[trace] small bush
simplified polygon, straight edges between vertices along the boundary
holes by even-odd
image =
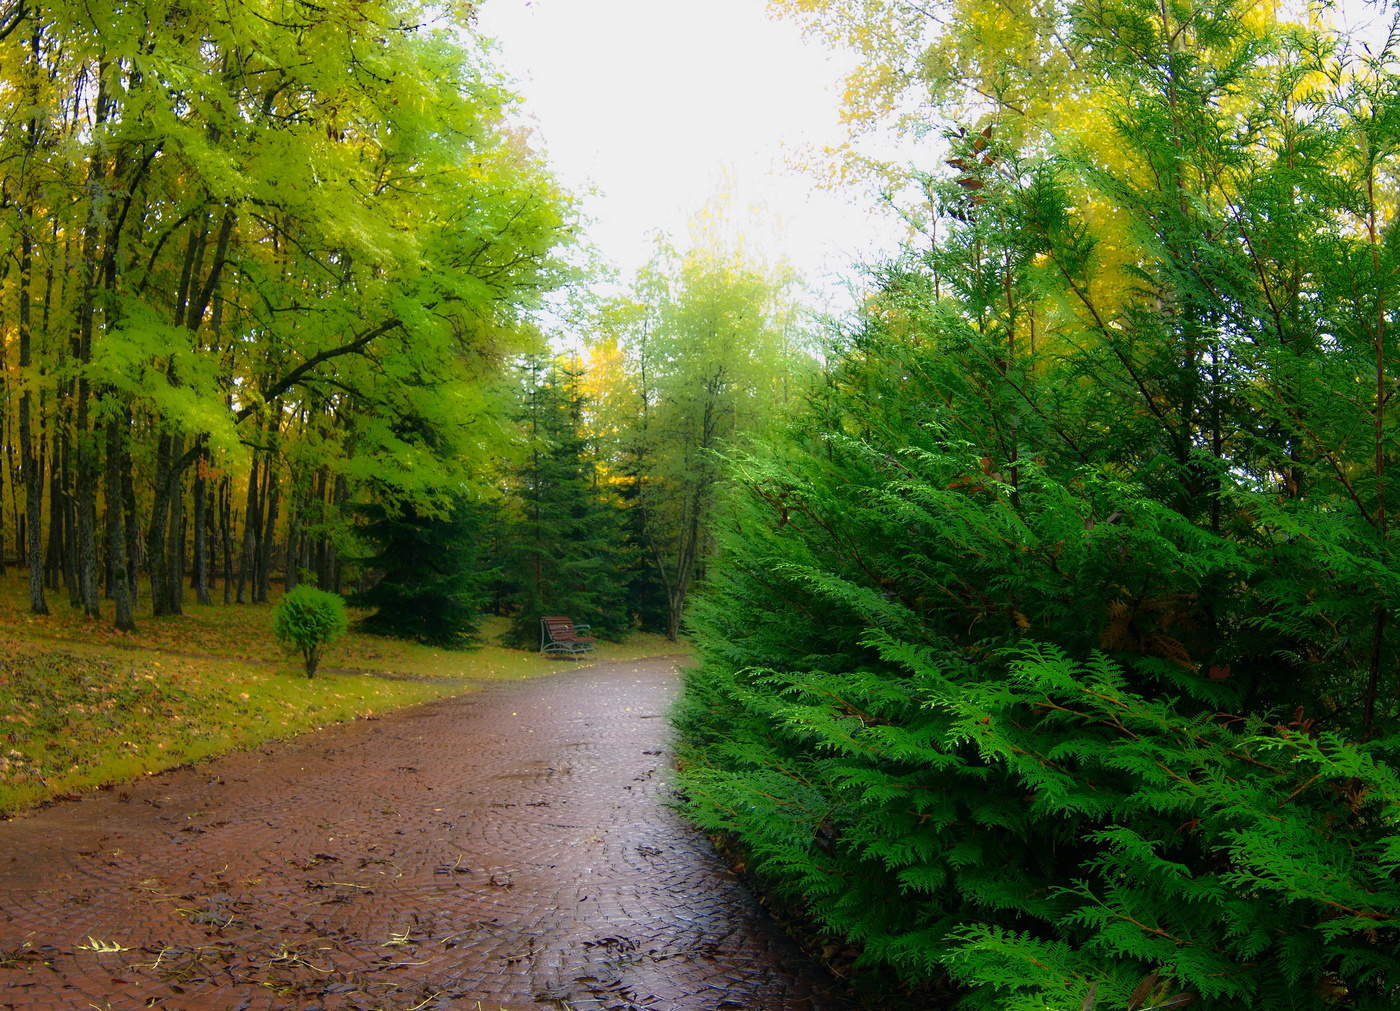
[[[344,600],[338,595],[308,586],[298,586],[284,597],[277,609],[274,621],[274,632],[280,644],[301,651],[307,677],[314,677],[324,647],[334,641],[346,632],[348,625]]]

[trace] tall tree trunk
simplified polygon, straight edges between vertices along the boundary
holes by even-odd
[[[323,466],[318,469],[314,497],[320,520],[320,530],[315,546],[314,570],[317,588],[328,589],[330,578],[329,543],[326,520],[328,513],[328,489],[329,467]]]
[[[191,493],[192,519],[192,537],[188,589],[195,590],[197,594],[202,582],[207,578],[204,565],[206,558],[208,547],[204,526],[206,511],[205,495],[207,490],[203,452],[196,457]]]
[[[678,637],[685,606],[694,573],[701,533],[702,489],[697,489],[691,507],[689,521],[685,529],[677,560],[674,578],[671,582],[668,597],[668,618],[667,639],[674,642]]]
[[[171,556],[171,542],[176,538],[179,522],[170,513],[180,495],[178,465],[180,449],[173,433],[163,430],[158,439],[155,470],[155,488],[147,536],[147,556],[154,615],[179,614],[178,604],[172,603],[178,594],[171,592],[172,569],[176,567]],[[192,221],[187,235],[179,282],[175,294],[174,320],[177,326],[185,323],[195,277],[200,267],[208,235],[208,216],[206,212]],[[173,362],[167,371],[167,381],[173,384],[178,381]]]
[[[8,433],[8,411],[9,394],[8,385],[3,379],[8,370],[3,343],[0,343],[0,439],[5,445],[5,452],[10,473],[13,474],[13,442]],[[3,522],[3,481],[5,467],[0,467],[0,575],[4,574],[6,561],[5,552],[5,542]]]
[[[259,453],[255,450],[252,455],[252,461],[249,474],[242,546],[236,598],[240,604],[245,602],[245,589],[251,575],[255,559],[255,539],[261,523],[258,499],[259,473]]]
[[[1382,285],[1381,244],[1383,240],[1383,229],[1377,207],[1374,155],[1370,151],[1368,137],[1367,225],[1373,281],[1377,288],[1373,337],[1375,396],[1373,416],[1373,474],[1375,486],[1374,522],[1382,558],[1389,562],[1387,500],[1388,439],[1386,429],[1386,405],[1391,394],[1386,357],[1386,330],[1387,308]],[[1372,632],[1367,681],[1363,696],[1362,734],[1368,740],[1375,731],[1377,702],[1384,664],[1385,633],[1389,618],[1389,609],[1379,601],[1372,614]]]
[[[15,557],[17,565],[22,563],[24,547],[20,508],[19,482],[22,482],[21,467],[15,463],[15,446],[18,439],[10,427],[8,410],[6,410],[5,439],[6,467],[9,475],[11,492],[12,526],[14,533]],[[5,394],[6,408],[12,395],[7,387]],[[3,572],[3,550],[0,550],[0,572]]]
[[[69,445],[65,446],[66,465],[64,478],[63,519],[62,553],[63,574],[69,597],[70,606],[75,609],[83,607],[79,574],[76,495],[72,491],[73,482],[74,454],[70,438]]]
[[[269,602],[270,594],[271,574],[276,526],[278,516],[280,487],[277,469],[270,455],[264,467],[265,481],[265,509],[264,528],[258,544],[259,560],[257,570],[258,576],[255,600],[261,603]]]
[[[8,430],[9,406],[10,397],[8,384],[5,377],[8,373],[8,364],[4,343],[0,341],[0,442],[4,443],[6,461],[10,474],[14,474],[13,461],[13,441]],[[4,531],[3,492],[5,466],[0,466],[0,575],[4,574],[6,564]]]
[[[76,516],[78,559],[78,581],[83,612],[90,618],[100,618],[96,532],[96,503],[97,463],[93,441],[95,433],[88,430],[88,413],[82,400],[79,404],[79,423],[84,434],[80,444],[78,460]],[[88,384],[80,379],[79,388],[80,398],[89,396]]]
[[[77,313],[77,330],[74,342],[75,359],[80,366],[77,381],[75,447],[77,459],[75,490],[78,577],[81,605],[87,617],[100,618],[97,578],[96,511],[97,458],[94,433],[90,424],[91,389],[85,366],[91,362],[101,261],[101,227],[106,218],[108,201],[106,156],[101,143],[94,143],[89,159],[87,185],[88,203],[81,244],[81,287]],[[109,64],[103,59],[98,65],[94,120],[98,130],[107,119],[109,100],[107,85]]]
[[[128,582],[133,611],[139,599],[139,583],[138,572],[141,562],[141,540],[139,519],[129,450],[123,453],[122,484],[121,490],[124,504],[124,530],[128,568]],[[129,409],[126,414],[126,431],[131,432],[133,425],[132,415]]]
[[[210,547],[211,513],[210,503],[212,492],[208,484],[205,463],[205,455],[202,451],[196,463],[197,470],[194,485],[194,571],[193,584],[199,604],[206,605],[211,604],[209,564]]]
[[[340,594],[343,575],[343,561],[332,543],[330,549],[331,559],[330,588],[331,592]],[[335,495],[335,515],[339,516],[342,508],[349,498],[349,492],[348,483],[343,475],[337,475],[334,483]]]
[[[222,596],[224,605],[232,602],[233,565],[232,558],[232,490],[230,477],[226,475],[220,480],[219,493],[219,512],[220,538],[223,560]]]
[[[153,616],[163,616],[169,613],[167,588],[169,559],[167,546],[171,490],[172,435],[163,432],[158,437],[156,451],[153,497],[146,538],[147,565],[150,583]]]
[[[166,434],[161,436],[157,454],[156,487],[147,539],[154,614],[182,614],[186,527],[184,522],[182,477],[185,468],[202,456],[202,451],[185,453],[181,437]],[[194,333],[200,326],[218,287],[236,219],[232,211],[226,209],[223,214],[207,275],[204,271],[205,259],[209,252],[209,217],[206,213],[191,222],[175,298],[174,322]],[[174,384],[178,379],[172,366],[166,377]],[[201,507],[196,503],[197,519]]]
[[[288,529],[284,570],[283,590],[285,594],[296,588],[299,581],[299,568],[301,564],[301,517],[304,506],[302,495],[294,491],[288,517]],[[292,487],[297,488],[295,480]]]
[[[70,602],[76,603],[76,590],[72,576],[67,545],[68,521],[70,510],[65,487],[69,463],[66,436],[63,432],[65,418],[56,417],[53,429],[49,476],[50,492],[50,519],[46,566],[51,575],[50,588],[57,590],[61,582],[68,591]],[[60,401],[54,405],[56,413],[62,413],[64,404]]]
[[[169,519],[167,525],[168,540],[165,578],[162,588],[165,598],[165,613],[173,615],[183,614],[185,543],[185,528],[183,468],[176,465],[170,468]],[[183,437],[176,436],[171,439],[172,460],[179,460],[184,452]]]
[[[70,602],[75,599],[67,563],[66,539],[68,506],[65,488],[67,477],[66,399],[60,391],[55,400],[50,422],[49,509],[50,516],[45,561],[49,588],[57,592],[61,588],[68,591]]]
[[[127,555],[126,532],[122,514],[124,501],[123,476],[129,466],[127,456],[122,419],[117,412],[112,412],[106,424],[106,526],[108,554],[111,571],[111,587],[115,613],[114,623],[118,630],[132,632],[136,630]]]
[[[21,387],[18,424],[22,473],[25,490],[25,551],[28,568],[29,606],[33,614],[49,614],[44,592],[44,576],[41,546],[42,500],[42,477],[36,457],[31,426],[32,392],[32,344],[30,291],[33,244],[27,215],[21,228],[21,256],[19,270],[19,380]]]
[[[19,373],[20,393],[18,422],[22,478],[25,489],[25,557],[28,568],[29,606],[33,614],[49,614],[44,592],[44,577],[41,547],[42,499],[42,474],[36,456],[31,421],[33,378],[30,372],[32,365],[32,320],[31,291],[33,262],[33,202],[27,198],[21,210],[20,238],[19,289]],[[26,95],[32,112],[25,125],[28,152],[37,152],[39,145],[38,95],[40,74],[41,21],[36,18],[30,35]]]

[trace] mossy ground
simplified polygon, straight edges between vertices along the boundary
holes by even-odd
[[[529,678],[575,669],[579,664],[493,644],[507,622],[493,618],[484,624],[484,645],[454,652],[353,632],[328,649],[316,679],[305,679],[298,659],[283,652],[272,637],[273,605],[187,605],[185,615],[157,618],[139,612],[137,633],[117,633],[107,621],[91,621],[69,606],[63,594],[51,595],[49,616],[32,616],[20,574],[0,577],[0,816],[77,791],[111,784],[223,752],[297,734],[356,717],[475,690],[478,681]],[[638,633],[621,643],[601,643],[592,660],[621,660],[675,653],[685,648],[658,636]]]

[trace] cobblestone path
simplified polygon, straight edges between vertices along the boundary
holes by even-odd
[[[782,935],[698,835],[664,806],[670,772],[665,713],[677,687],[671,661],[605,664],[543,679],[488,687],[478,693],[362,721],[86,796],[0,824],[0,1007],[26,1009],[455,1009],[459,1011],[678,1009],[798,1009],[838,1007],[817,970]]]

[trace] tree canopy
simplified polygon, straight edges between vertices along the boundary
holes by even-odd
[[[73,598],[95,616],[101,567],[116,600],[118,625],[129,626],[138,563],[149,570],[156,613],[179,612],[185,561],[191,555],[201,595],[207,595],[213,540],[222,541],[226,587],[237,553],[255,599],[265,598],[279,516],[290,515],[291,572],[315,552],[322,583],[337,583],[333,559],[345,548],[344,504],[372,486],[375,497],[430,513],[448,508],[462,482],[479,481],[490,450],[484,382],[509,356],[536,344],[527,311],[562,275],[555,249],[569,235],[569,206],[537,157],[504,118],[512,100],[485,61],[465,18],[469,8],[387,1],[314,6],[259,2],[215,8],[156,2],[110,8],[40,3],[11,4],[0,30],[0,91],[4,96],[0,234],[8,247],[0,320],[17,334],[17,424],[26,496],[25,533],[34,610],[45,610],[44,585],[62,576]],[[48,548],[41,544],[43,474],[49,475]],[[99,492],[107,515],[104,536],[96,529]]]

